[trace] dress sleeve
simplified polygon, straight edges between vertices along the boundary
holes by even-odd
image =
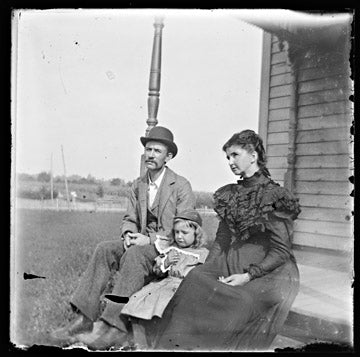
[[[260,277],[272,271],[289,260],[292,255],[291,245],[293,229],[293,221],[289,215],[282,212],[274,212],[268,215],[268,219],[264,222],[265,230],[269,232],[270,246],[268,252],[262,262],[258,264],[251,264],[247,270],[252,279]]]
[[[207,263],[212,261],[216,259],[226,248],[229,244],[231,236],[231,232],[228,226],[224,220],[220,220],[216,234],[216,238],[211,248],[206,260]]]

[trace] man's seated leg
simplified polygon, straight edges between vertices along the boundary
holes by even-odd
[[[63,327],[51,332],[50,337],[55,343],[63,344],[72,342],[72,337],[78,334],[89,332],[91,332],[93,328],[93,321],[84,315],[79,311],[76,316],[70,323]]]
[[[95,322],[94,327],[91,333],[75,335],[74,342],[80,342],[84,343],[87,347],[93,350],[106,350],[112,347],[115,348],[119,348],[124,346],[128,344],[128,324],[127,319],[124,318],[122,322],[122,326],[116,325],[118,326],[111,325],[105,321],[101,319],[99,321]]]
[[[100,310],[100,298],[108,283],[113,272],[118,270],[120,260],[124,252],[123,243],[119,238],[119,240],[102,242],[98,244],[90,261],[86,270],[82,276],[79,284],[70,302],[77,312],[77,317],[66,326],[54,331],[50,334],[50,338],[59,342],[65,342],[77,334],[91,331],[93,327],[93,321],[96,321],[99,316]]]
[[[136,292],[149,282],[154,279],[153,270],[154,260],[159,254],[154,245],[146,245],[144,246],[132,246],[125,252],[120,261],[120,266],[119,271],[116,275],[114,281],[114,286],[111,294],[107,295],[111,298],[111,295],[124,298],[129,298],[132,294]]]
[[[145,246],[132,246],[126,251],[121,259],[119,271],[115,276],[112,294],[106,295],[109,299],[103,312],[100,318],[101,322],[97,325],[100,327],[87,335],[78,336],[78,340],[84,343],[94,349],[106,349],[118,344],[124,340],[124,334],[128,334],[128,320],[120,314],[125,303],[117,302],[124,298],[128,298],[135,292],[142,288],[152,275],[152,268],[154,260],[158,253],[153,245]],[[118,335],[115,334],[118,330]]]

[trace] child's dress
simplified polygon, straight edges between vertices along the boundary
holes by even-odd
[[[157,257],[155,261],[154,272],[164,272],[168,271],[168,276],[160,280],[156,280],[146,285],[140,290],[132,295],[129,299],[128,303],[124,306],[121,313],[130,316],[147,320],[151,320],[154,316],[161,317],[166,307],[176,291],[182,280],[188,273],[192,269],[197,265],[204,263],[208,253],[207,248],[184,248],[180,249],[174,246],[171,246],[162,250],[157,247],[161,255]],[[168,252],[175,248],[180,254],[180,258],[178,262],[165,269],[163,264]]]

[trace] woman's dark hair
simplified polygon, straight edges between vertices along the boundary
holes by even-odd
[[[255,151],[258,153],[258,158],[257,163],[260,169],[264,175],[269,176],[271,175],[266,167],[267,160],[262,138],[252,130],[244,130],[239,133],[235,133],[223,146],[223,151],[226,151],[230,146],[236,145],[241,147],[251,153]]]

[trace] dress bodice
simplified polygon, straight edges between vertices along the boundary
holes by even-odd
[[[245,240],[249,238],[250,234],[250,229],[258,229],[264,231],[264,223],[269,220],[269,214],[272,213],[276,215],[294,220],[300,212],[298,200],[287,190],[274,181],[258,171],[253,176],[239,180],[237,184],[231,184],[224,186],[216,191],[214,195],[215,205],[215,210],[219,217],[226,222],[230,230],[238,239]]]

